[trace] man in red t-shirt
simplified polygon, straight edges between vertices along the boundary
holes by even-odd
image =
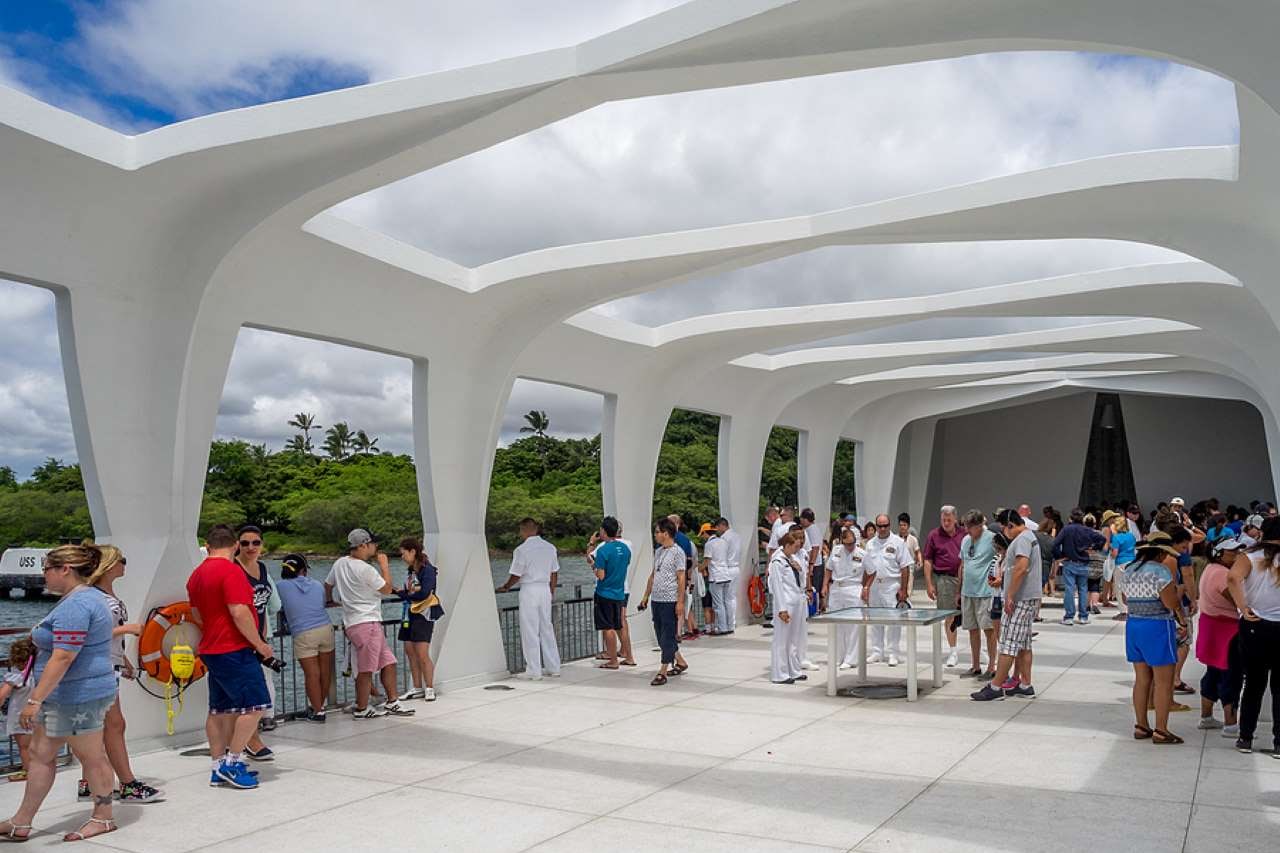
[[[195,618],[203,627],[198,653],[209,673],[209,711],[206,728],[213,763],[211,784],[243,788],[257,788],[257,777],[246,768],[244,751],[270,701],[262,667],[282,668],[259,632],[253,602],[253,590],[240,566],[233,559],[238,540],[233,530],[225,525],[214,525],[206,539],[208,557],[194,570],[186,585]]]

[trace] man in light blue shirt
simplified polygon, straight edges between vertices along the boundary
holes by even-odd
[[[967,531],[960,544],[960,555],[962,562],[961,595],[962,627],[969,633],[972,665],[961,677],[991,677],[991,672],[984,674],[981,661],[982,633],[986,639],[988,666],[994,666],[998,631],[998,619],[992,619],[994,592],[988,581],[991,568],[996,559],[995,534],[986,527],[984,514],[978,510],[971,510],[964,515],[963,523]]]

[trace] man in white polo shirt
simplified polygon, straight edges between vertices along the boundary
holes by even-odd
[[[560,657],[551,617],[553,599],[559,572],[558,555],[555,546],[540,537],[541,527],[534,519],[526,517],[520,522],[519,531],[523,541],[513,554],[509,578],[496,592],[506,592],[519,583],[519,616],[523,653],[526,664],[525,678],[540,680],[544,673],[550,677],[558,677],[560,673]]]

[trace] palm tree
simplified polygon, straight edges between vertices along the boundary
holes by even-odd
[[[523,416],[528,426],[521,427],[519,432],[526,433],[531,433],[540,438],[545,438],[550,425],[549,419],[545,411],[536,410],[532,410]]]
[[[346,459],[353,444],[353,434],[346,422],[337,422],[326,431],[323,447],[326,454],[332,459],[339,460]]]
[[[303,441],[302,452],[311,453],[313,448],[312,442],[309,436],[310,431],[320,429],[321,425],[316,422],[314,414],[304,412],[299,412],[287,424],[303,432]]]
[[[370,438],[365,431],[361,429],[356,431],[351,441],[351,445],[354,451],[362,455],[370,455],[377,452],[377,448],[378,438]]]
[[[285,452],[306,453],[310,452],[309,441],[302,435],[295,435],[286,442],[284,448]]]

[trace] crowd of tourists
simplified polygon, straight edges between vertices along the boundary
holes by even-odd
[[[1084,626],[1110,608],[1125,625],[1126,659],[1133,665],[1134,738],[1168,746],[1184,742],[1170,727],[1170,714],[1191,709],[1177,697],[1200,694],[1199,730],[1220,730],[1242,752],[1252,752],[1264,693],[1272,692],[1272,756],[1280,759],[1280,516],[1270,503],[1221,509],[1214,499],[1191,505],[1176,496],[1146,515],[1134,504],[1070,509],[1066,520],[1050,505],[1035,519],[1028,504],[985,512],[941,506],[938,524],[921,540],[907,514],[878,514],[862,528],[850,513],[821,526],[811,509],[770,507],[759,532],[772,617],[770,679],[793,686],[819,667],[810,659],[806,623],[810,614],[853,608],[909,608],[917,575],[929,602],[956,613],[946,622],[947,668],[960,666],[959,636],[968,635],[968,659],[960,676],[986,683],[970,695],[975,702],[1035,697],[1033,645],[1044,597],[1062,590],[1062,627]],[[430,642],[443,610],[436,590],[438,574],[418,538],[399,542],[407,579],[393,583],[388,558],[368,530],[354,529],[324,582],[313,580],[304,555],[286,554],[278,583],[261,560],[262,530],[215,525],[206,534],[207,556],[186,582],[192,615],[201,627],[198,656],[209,676],[208,736],[212,786],[252,790],[259,780],[247,762],[274,759],[261,734],[275,727],[273,673],[284,669],[270,643],[277,614],[282,615],[304,676],[308,722],[323,723],[335,672],[334,627],[326,609],[339,606],[355,674],[354,720],[413,715],[412,701],[436,699]],[[77,796],[93,804],[90,816],[66,840],[81,840],[114,831],[113,804],[158,802],[164,794],[133,775],[118,690],[136,676],[123,642],[141,632],[113,591],[128,562],[115,546],[85,544],[56,547],[44,558],[44,584],[61,600],[26,638],[13,643],[0,701],[8,700],[8,727],[21,753],[26,788],[18,811],[0,826],[0,838],[23,842],[54,781],[56,756],[67,746],[83,768]],[[650,683],[658,688],[690,669],[680,643],[734,633],[744,545],[725,517],[704,523],[691,538],[675,514],[652,525],[653,558],[636,611],[649,610],[661,655]],[[525,678],[557,677],[562,667],[551,614],[560,560],[535,519],[525,518],[502,593],[518,586]],[[587,561],[596,578],[592,616],[601,640],[597,666],[613,670],[636,666],[627,614],[635,549],[616,518],[606,516],[588,542]],[[900,664],[901,627],[872,625],[865,650],[857,626],[841,625],[832,666],[845,670],[866,662]],[[382,630],[384,598],[403,601],[399,633],[414,686],[397,697],[396,659]],[[1183,667],[1193,652],[1206,669],[1197,689],[1183,681]]]

